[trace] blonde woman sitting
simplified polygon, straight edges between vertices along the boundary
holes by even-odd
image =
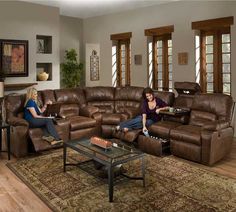
[[[53,103],[49,100],[41,109],[38,105],[37,98],[37,91],[35,88],[31,88],[27,90],[26,100],[24,110],[24,119],[29,122],[29,127],[32,128],[42,128],[44,132],[44,136],[41,138],[47,141],[53,145],[58,144],[63,142],[60,138],[56,130],[53,122],[51,118],[43,116],[43,112],[47,109],[47,104],[51,104]]]

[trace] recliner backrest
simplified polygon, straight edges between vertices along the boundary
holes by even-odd
[[[143,87],[128,86],[126,87],[116,87],[115,92],[115,112],[117,113],[121,113],[125,112],[125,108],[140,108],[140,106],[142,98]]]
[[[85,93],[86,100],[88,105],[91,105],[99,108],[99,112],[109,113],[113,113],[114,111],[114,97],[115,89],[114,87],[104,86],[98,86],[94,87],[87,87],[84,89]]]
[[[232,97],[224,94],[199,94],[194,96],[192,107],[191,106],[190,124],[200,125],[205,123],[205,121],[211,121],[218,120],[229,121],[231,120],[233,105],[233,101]]]

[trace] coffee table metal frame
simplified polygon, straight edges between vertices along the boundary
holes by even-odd
[[[102,164],[107,168],[108,176],[109,198],[109,202],[113,202],[113,198],[114,176],[114,168],[118,165],[120,165],[133,160],[140,159],[141,159],[141,164],[142,176],[140,177],[131,177],[127,175],[123,174],[122,175],[130,179],[135,180],[142,180],[143,182],[143,187],[145,187],[145,153],[141,152],[141,151],[125,145],[124,143],[121,143],[122,145],[127,147],[131,150],[129,154],[125,150],[123,155],[114,159],[115,158],[109,158],[109,154],[107,154],[108,151],[112,151],[112,148],[120,148],[118,147],[112,147],[111,150],[104,150],[91,144],[91,148],[81,145],[80,142],[85,142],[86,140],[89,144],[90,143],[90,139],[81,139],[79,140],[74,140],[66,142],[64,142],[63,149],[63,171],[66,172],[66,166],[78,166],[80,163],[75,164],[66,162],[67,156],[67,149],[68,147],[80,153],[85,156]],[[98,155],[108,157],[106,158],[111,160],[110,161],[99,158]],[[115,143],[117,142],[113,142],[113,144]],[[96,150],[97,147],[97,152]]]

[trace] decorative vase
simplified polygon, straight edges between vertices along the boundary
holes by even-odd
[[[37,74],[37,77],[39,81],[47,81],[49,76],[49,74],[45,72],[41,72]]]

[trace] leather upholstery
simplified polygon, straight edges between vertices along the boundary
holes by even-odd
[[[78,116],[79,114],[79,108],[78,104],[62,104],[60,108],[60,113],[58,114],[62,117],[69,117]]]
[[[184,83],[177,85],[179,94],[175,100],[173,92],[156,92],[159,98],[163,99],[168,105],[173,105],[177,107],[186,107],[190,110],[190,116],[175,118],[164,119],[160,122],[153,124],[149,129],[150,135],[157,136],[170,140],[171,153],[177,156],[201,163],[209,165],[213,164],[225,156],[230,151],[233,135],[233,129],[229,124],[232,118],[233,99],[229,96],[220,94],[194,94],[199,93],[199,89],[195,84]],[[116,137],[129,142],[135,142],[139,140],[141,130],[133,131],[126,133],[119,132],[114,134],[114,128],[119,122],[135,116],[140,113],[141,97],[143,88],[130,86],[124,88],[100,87],[93,87],[70,89],[44,90],[38,92],[38,98],[42,105],[49,100],[61,105],[60,110],[60,115],[66,115],[65,119],[57,120],[56,129],[63,140],[76,139],[96,135],[106,137]],[[18,157],[24,156],[28,153],[29,137],[32,141],[36,151],[52,148],[48,143],[42,140],[42,130],[37,128],[33,129],[28,129],[28,123],[22,119],[25,100],[25,95],[10,95],[5,98],[5,103],[7,116],[7,120],[11,125],[11,151]],[[151,141],[148,146],[140,136],[140,148],[149,153],[158,155],[160,150],[157,144]],[[185,93],[189,84],[190,86],[190,95]]]
[[[167,139],[171,138],[170,137],[170,133],[171,129],[173,129],[181,125],[181,123],[168,121],[162,121],[155,123],[151,125],[148,129],[150,134],[156,136],[161,137]]]
[[[108,113],[109,114],[103,114],[102,117],[102,124],[109,125],[118,125],[122,120],[123,122],[121,114],[114,114],[116,113],[112,114]]]
[[[114,111],[114,96],[115,88],[113,87],[105,87],[100,86],[96,87],[89,87],[85,88],[85,92],[86,100],[88,105],[94,106],[99,108],[99,112],[106,113],[113,113]]]
[[[200,95],[196,95],[194,98],[193,104],[191,109],[194,110],[203,111],[215,114],[217,116],[218,120],[221,120],[230,121],[230,118],[232,114],[232,109],[233,101],[232,97],[227,95],[221,94],[202,94]]]
[[[190,143],[195,144],[200,146],[201,144],[201,127],[190,125],[183,125],[176,127],[177,128],[171,130],[170,135],[171,141],[172,139],[174,140],[183,141],[187,143]]]
[[[53,102],[51,103],[55,103],[56,101],[54,93],[54,90],[43,90],[42,92],[41,90],[42,97],[44,104],[50,100],[51,101]]]
[[[119,87],[115,89],[115,112],[118,113],[125,113],[125,110],[130,109],[129,111],[133,109],[136,109],[140,111],[140,103],[142,99],[142,95],[143,89],[142,87]],[[132,115],[134,114],[129,114]]]
[[[96,120],[95,120],[91,118],[80,116],[75,116],[70,118],[70,127],[71,131],[74,131],[80,129],[84,129],[94,127],[96,127]]]
[[[164,101],[168,106],[172,106],[174,103],[175,97],[173,92],[163,91],[155,91],[154,94],[156,96]]]
[[[86,105],[86,101],[83,89],[79,88],[73,88],[68,89],[59,89],[55,90],[55,96],[56,102],[65,103],[75,103],[79,104],[80,107],[82,107]]]

